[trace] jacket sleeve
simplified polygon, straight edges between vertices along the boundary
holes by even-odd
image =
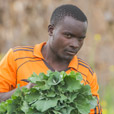
[[[16,67],[15,62],[13,56],[13,52],[11,48],[8,52],[3,58],[0,62],[0,92],[7,92],[13,89],[14,87],[15,89],[16,79]]]
[[[102,110],[101,106],[99,102],[99,96],[98,92],[99,88],[97,81],[97,77],[95,73],[92,74],[94,75],[89,75],[87,79],[90,85],[92,94],[94,96],[97,98],[97,107],[96,105],[95,109],[91,109],[90,114],[102,114]]]

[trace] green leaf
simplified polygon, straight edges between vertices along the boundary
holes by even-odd
[[[52,97],[52,98],[56,96],[57,95],[53,92],[55,91],[47,91],[46,97],[47,96],[48,97]]]
[[[71,103],[77,98],[78,92],[73,92],[75,93],[70,93],[67,98],[68,98]]]
[[[56,114],[63,114],[61,112],[54,110],[53,109],[53,113]]]
[[[39,77],[41,81],[43,80],[47,80],[48,78],[48,76],[46,74],[42,73],[40,73],[38,77]]]
[[[61,71],[60,74],[60,76],[63,80],[67,75],[65,71]]]
[[[17,110],[19,109],[17,108],[21,106],[21,102],[19,101],[22,99],[18,98],[13,100],[12,99],[12,103],[9,103],[7,106],[7,110],[8,114],[11,114]],[[15,109],[15,110],[14,111],[14,109]]]
[[[32,107],[36,107],[37,110],[43,112],[47,110],[52,107],[55,107],[57,104],[58,99],[54,98],[56,99],[44,100],[40,100],[36,101],[33,105],[32,103]]]
[[[66,90],[71,91],[69,92],[78,91],[79,88],[80,90],[81,86],[80,81],[75,79],[75,78],[67,76],[66,76],[64,80],[65,82],[65,86]]]
[[[88,85],[82,85],[81,90],[80,88],[80,93],[86,95],[92,95],[90,86]]]
[[[21,107],[21,110],[26,114],[27,114],[27,113],[29,109],[28,103],[25,101],[24,101]]]
[[[1,102],[0,105],[0,110],[1,114],[5,114],[7,110],[7,102]]]
[[[32,75],[32,76],[27,79],[32,83],[35,83],[36,84],[40,82],[41,84],[41,82],[45,82],[48,78],[44,73],[40,73],[38,76],[34,71]]]
[[[41,113],[34,108],[33,107],[29,107],[29,109],[27,113],[24,114],[43,114]]]
[[[83,79],[81,75],[82,74],[78,72],[74,75],[76,75],[76,79],[80,81],[84,80]]]
[[[70,106],[68,106],[62,109],[61,110],[62,114],[71,114],[71,112],[74,108]]]
[[[14,93],[11,97],[13,99],[17,98],[15,97],[20,97],[22,95],[20,87],[20,84],[17,85],[18,87]]]
[[[47,85],[56,85],[62,81],[62,77],[60,77],[60,73],[56,71],[56,72],[51,73],[47,83],[49,84]]]
[[[36,81],[40,81],[40,79],[39,79],[37,74],[34,72],[33,73],[31,76],[31,77],[28,78],[28,82],[29,81],[32,83],[36,83]]]
[[[60,98],[61,96],[60,101],[64,101],[68,99],[67,98],[64,94],[60,94]]]
[[[97,98],[94,96],[93,95],[89,101],[90,103],[90,108],[93,109],[97,106]]]
[[[88,99],[86,99],[83,95],[79,95],[77,100],[76,101],[76,106],[80,113],[84,114],[88,114],[90,111],[90,105],[88,101]]]
[[[76,76],[77,73],[73,71],[71,71],[69,75],[69,76],[73,77],[77,77]]]

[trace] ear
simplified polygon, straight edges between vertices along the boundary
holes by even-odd
[[[49,24],[48,29],[49,36],[52,36],[54,28],[54,25],[50,25]]]

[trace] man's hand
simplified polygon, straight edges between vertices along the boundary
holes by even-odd
[[[8,92],[1,92],[0,95],[0,102],[4,101],[10,98],[12,95],[16,90],[17,89],[14,89]],[[29,83],[25,86],[22,86],[28,88],[29,89],[33,87],[34,86],[36,85],[30,82],[28,82]],[[23,79],[22,81],[24,81]],[[25,82],[27,82],[26,80]],[[21,88],[22,88],[22,87],[21,86]]]
[[[30,81],[25,87],[29,89],[33,87],[34,86],[36,85],[32,83]]]
[[[26,79],[24,79],[20,80],[28,83],[26,86],[23,86],[29,89],[33,87],[34,86],[36,85],[30,82]]]
[[[12,95],[16,90],[17,89],[14,89],[8,92],[1,92],[0,95],[0,102],[4,101],[10,98]]]

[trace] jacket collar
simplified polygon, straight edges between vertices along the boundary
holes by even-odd
[[[78,68],[78,60],[76,54],[70,62],[68,67],[76,69]]]
[[[33,55],[39,58],[44,59],[44,58],[41,51],[43,46],[47,43],[45,42],[38,44],[35,45],[33,54],[35,54]],[[68,67],[71,68],[77,69],[78,67],[78,61],[77,56],[74,56],[72,60],[70,62]]]
[[[43,46],[47,43],[45,42],[43,42],[39,44],[36,44],[34,48],[33,55],[39,58],[44,59],[44,58],[41,51]]]

